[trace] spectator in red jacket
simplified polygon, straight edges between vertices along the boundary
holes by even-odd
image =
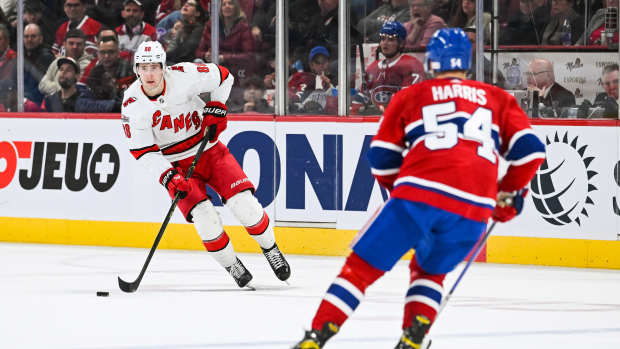
[[[134,52],[141,43],[145,41],[153,41],[157,40],[157,33],[155,27],[143,21],[144,15],[144,11],[143,4],[138,0],[125,0],[121,14],[125,23],[115,29],[118,34],[119,44],[120,51]]]
[[[67,31],[74,29],[79,29],[85,34],[86,38],[85,51],[92,55],[96,55],[96,49],[95,38],[101,27],[100,23],[86,15],[86,5],[84,0],[65,0],[64,5],[64,11],[69,20],[60,25],[56,32],[56,39],[52,49],[53,53],[57,56],[62,54],[63,44]]]
[[[253,57],[255,48],[249,25],[241,8],[238,0],[223,0],[221,4],[219,28],[220,42],[218,63],[226,65],[235,76],[235,85],[239,86],[243,80],[253,74],[254,70],[254,59]],[[211,46],[211,24],[209,20],[205,25],[200,43],[196,52],[196,57],[207,62],[212,62],[210,44]]]

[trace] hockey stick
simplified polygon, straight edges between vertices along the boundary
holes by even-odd
[[[445,308],[453,293],[474,260],[476,259],[487,240],[494,228],[497,222],[493,220],[493,222],[487,230],[485,234],[481,240],[479,240],[470,259],[468,261],[455,282],[446,296],[444,296],[436,315],[434,323],[439,316],[443,309]],[[432,342],[429,338],[427,342],[426,339],[430,337],[427,335],[424,341],[427,343],[422,343],[420,349],[428,349]]]
[[[176,192],[174,199],[162,224],[153,244],[146,260],[137,279],[132,282],[127,282],[118,277],[119,288],[126,293],[132,293],[136,291],[139,286],[149,264],[168,224],[172,216],[180,198],[180,192]],[[200,143],[198,150],[185,176],[186,181],[190,178],[194,170],[194,169],[202,154],[206,145],[211,138],[215,136],[216,126],[217,125],[209,126],[207,134]]]

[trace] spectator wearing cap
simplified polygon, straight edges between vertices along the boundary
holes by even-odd
[[[358,31],[362,34],[366,42],[380,42],[379,33],[384,23],[389,22],[396,22],[404,23],[410,21],[410,13],[408,4],[408,0],[390,0],[392,1],[382,3],[384,4],[358,22],[357,27]]]
[[[143,21],[144,15],[144,9],[142,3],[138,0],[125,0],[121,15],[125,23],[115,29],[118,34],[120,51],[128,51],[133,53],[143,41],[157,41],[157,33],[155,27]]]
[[[92,60],[91,56],[85,52],[85,36],[78,28],[70,31],[66,34],[63,46],[65,47],[65,56],[59,57],[49,65],[47,71],[39,83],[39,91],[47,96],[60,90],[60,86],[57,79],[58,65],[58,60],[65,57],[74,59],[80,65],[80,71],[84,70]]]
[[[176,34],[174,38],[168,43],[167,50],[167,58],[169,62],[173,64],[181,62],[193,61],[195,57],[195,52],[199,45],[204,28],[203,22],[204,12],[198,0],[188,0],[181,9],[181,28]]]
[[[53,94],[46,96],[42,105],[45,110],[49,112],[84,112],[88,113],[120,111],[120,98],[117,100],[105,100],[97,99],[92,93],[87,86],[76,81],[80,74],[80,68],[78,62],[70,57],[61,57],[56,62],[58,69],[58,81],[61,89]],[[111,89],[114,94],[116,91],[113,85],[103,85],[102,89]]]
[[[9,47],[10,39],[9,30],[5,25],[0,23],[0,80],[16,80],[16,60],[17,56],[16,52]]]
[[[292,111],[325,111],[327,104],[326,96],[331,94],[331,91],[334,87],[328,71],[330,61],[330,54],[326,47],[322,46],[315,46],[310,51],[308,57],[310,72],[301,71],[294,74],[289,78],[288,87],[289,99]],[[306,110],[307,102],[313,102],[320,104],[321,110]],[[320,94],[326,97],[317,96]],[[333,95],[329,97],[336,98]]]
[[[60,89],[52,94],[45,97],[44,102],[44,107],[47,112],[75,112],[75,105],[81,90],[86,89],[85,85],[80,85],[79,90],[77,82],[80,72],[80,65],[71,57],[61,57],[55,61],[57,68],[57,79]]]
[[[48,46],[43,43],[43,37],[39,25],[35,23],[29,23],[24,29],[23,35],[24,51],[24,92],[26,97],[39,104],[42,102],[44,95],[39,91],[38,86],[49,66],[53,62],[55,58]]]
[[[85,36],[85,50],[93,56],[96,52],[95,37],[101,27],[102,24],[86,15],[86,7],[85,0],[65,0],[64,5],[64,11],[69,20],[61,24],[56,33],[55,43],[52,48],[53,53],[56,55],[62,54],[61,50],[66,37],[69,31],[76,29],[81,30]]]
[[[411,17],[410,21],[404,24],[407,34],[405,45],[406,48],[414,47],[425,46],[428,42],[436,30],[446,27],[446,23],[439,17],[432,14],[432,8],[433,0],[409,0],[410,17]]]

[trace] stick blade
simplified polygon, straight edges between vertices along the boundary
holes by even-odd
[[[137,289],[137,283],[135,282],[129,283],[123,280],[119,277],[118,278],[119,288],[124,292],[128,293],[132,293],[136,291]]]

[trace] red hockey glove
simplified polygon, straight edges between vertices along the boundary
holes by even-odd
[[[218,139],[220,133],[226,129],[227,125],[227,108],[225,104],[218,102],[211,101],[206,104],[203,110],[203,116],[202,127],[208,127],[209,129],[206,136],[209,141],[214,141]]]
[[[171,197],[174,197],[178,191],[181,199],[187,196],[191,189],[189,182],[174,168],[170,168],[163,173],[160,178],[160,182],[168,191]]]
[[[512,219],[516,216],[521,213],[524,203],[524,199],[528,192],[528,189],[523,189],[513,192],[505,192],[499,191],[498,196],[497,203],[492,215],[493,220],[500,222],[506,222]]]

